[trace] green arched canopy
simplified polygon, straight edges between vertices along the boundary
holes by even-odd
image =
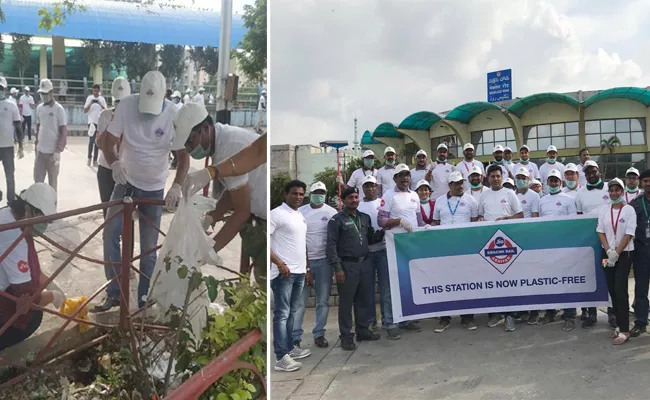
[[[560,93],[551,92],[547,93],[541,93],[528,96],[520,99],[513,104],[508,109],[508,111],[520,118],[528,111],[533,108],[548,103],[560,103],[567,104],[576,109],[579,107],[579,102],[570,96]]]
[[[399,124],[398,129],[415,130],[419,130],[426,131],[430,130],[431,126],[441,120],[442,118],[438,115],[432,112],[426,111],[422,111],[410,115],[407,117]]]
[[[370,131],[366,130],[363,135],[360,142],[361,145],[379,144],[383,144],[375,139],[374,140]]]
[[[399,133],[393,123],[386,122],[379,125],[374,131],[372,135],[373,138],[378,137],[401,138],[403,138],[403,134]]]
[[[590,97],[585,100],[585,108],[597,102],[608,99],[627,99],[639,102],[643,104],[647,107],[650,106],[650,91],[644,88],[636,87],[618,87],[615,88],[604,90]]]
[[[492,103],[480,101],[481,102],[472,102],[461,105],[457,107],[452,110],[446,115],[445,119],[450,120],[456,121],[467,124],[476,116],[481,113],[485,111],[492,109],[499,110],[503,109],[498,105]]]

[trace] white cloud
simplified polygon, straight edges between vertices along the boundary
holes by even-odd
[[[352,139],[353,113],[358,115],[360,133],[386,121],[398,123],[410,113],[422,110],[443,111],[468,101],[484,100],[486,96],[486,72],[503,68],[513,68],[513,95],[521,97],[537,92],[599,89],[619,85],[646,85],[650,60],[638,43],[648,43],[648,36],[640,27],[650,8],[647,1],[634,1],[621,6],[603,0],[465,0],[393,0],[389,1],[357,0],[302,1],[272,0],[270,9],[271,79],[270,95],[272,143],[314,143],[329,139]]]

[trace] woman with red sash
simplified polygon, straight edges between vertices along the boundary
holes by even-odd
[[[419,197],[420,201],[420,212],[422,216],[423,220],[426,225],[432,225],[435,200],[430,200],[431,188],[429,182],[423,179],[417,182],[416,187],[416,191]]]

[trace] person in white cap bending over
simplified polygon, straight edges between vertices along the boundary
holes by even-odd
[[[626,204],[630,204],[633,199],[639,195],[643,194],[643,190],[639,186],[640,181],[639,178],[640,174],[637,168],[631,167],[626,171],[625,178],[625,191],[624,196]]]
[[[577,166],[579,171],[579,177],[578,181],[582,186],[586,186],[587,182],[586,177],[583,170],[584,170],[584,166],[586,162],[590,159],[590,154],[588,148],[584,147],[586,148],[582,148],[579,152],[579,156],[580,162]]]
[[[15,199],[15,180],[14,175],[15,171],[14,154],[14,135],[18,144],[18,149],[17,156],[20,160],[24,157],[23,148],[23,134],[21,126],[21,118],[17,105],[8,99],[7,84],[5,77],[0,77],[0,159],[2,162],[5,174],[7,187],[7,201],[10,202]]]
[[[448,148],[443,142],[437,146],[437,159],[431,165],[429,170],[424,179],[432,183],[432,191],[431,198],[434,200],[444,194],[448,191],[448,185],[447,181],[450,173],[455,170],[455,167],[449,163],[447,158],[448,154]]]
[[[433,214],[434,210],[435,202],[431,197],[431,188],[430,184],[426,180],[422,179],[415,185],[416,189],[415,190],[418,195],[420,202],[420,209],[419,211],[422,217],[423,221],[425,225],[432,225],[433,221]]]
[[[202,87],[200,87],[197,94],[192,98],[192,102],[198,104],[205,106],[205,101],[203,93],[204,93],[204,88]]]
[[[484,177],[484,173],[481,168],[479,168],[477,164],[471,168],[468,178],[469,184],[469,193],[475,200],[478,204],[483,193],[489,189],[483,183]]]
[[[551,170],[555,169],[559,171],[563,177],[564,175],[565,168],[563,164],[557,161],[557,150],[556,146],[552,145],[547,148],[547,161],[539,168],[540,178],[543,188],[543,193],[548,195],[548,175]]]
[[[416,154],[416,159],[415,168],[411,170],[411,190],[416,190],[415,186],[417,182],[424,179],[428,172],[428,158],[427,154],[424,150],[420,149]]]
[[[512,170],[514,175],[522,167],[528,168],[529,174],[529,178],[531,181],[535,179],[539,180],[540,179],[538,166],[535,163],[531,162],[529,157],[530,151],[528,146],[524,144],[520,147],[519,154],[520,160],[513,166]]]
[[[492,164],[487,168],[488,181],[490,185],[490,189],[483,193],[478,204],[478,221],[494,221],[523,218],[523,211],[518,198],[514,191],[502,187],[502,166],[497,164]],[[487,326],[491,328],[499,325],[504,322],[504,315],[501,313],[490,313]],[[515,321],[512,313],[505,313],[505,331],[515,331]]]
[[[30,89],[27,85],[24,89],[24,93],[19,99],[18,106],[21,113],[23,119],[22,126],[23,132],[27,134],[28,139],[31,143],[32,129],[32,110],[36,109],[36,104],[33,97],[30,92]]]
[[[393,178],[393,172],[395,168],[396,162],[396,153],[394,148],[390,147],[386,147],[384,151],[385,165],[378,169],[376,177],[378,186],[378,196],[382,198],[382,194],[389,191],[393,189],[395,185]]]
[[[500,167],[502,171],[502,181],[504,181],[508,178],[512,178],[513,177],[509,167],[505,163],[503,157],[504,149],[502,145],[499,144],[494,147],[493,152],[494,162],[490,165],[496,165]]]
[[[554,169],[548,172],[547,184],[549,193],[541,198],[539,205],[540,213],[540,217],[553,217],[572,216],[576,215],[575,200],[567,194],[562,192],[562,173],[558,170]],[[568,332],[573,330],[575,326],[576,309],[563,309],[563,318],[564,322],[563,331]],[[549,309],[538,323],[542,325],[551,323],[555,321],[556,313],[555,309]]]
[[[342,185],[343,191],[349,187],[356,187],[360,191],[362,191],[362,187],[364,180],[365,176],[373,176],[377,179],[378,170],[374,168],[375,156],[374,152],[371,150],[366,150],[362,156],[363,160],[363,164],[361,168],[355,170],[351,175],[346,185],[344,182],[342,176],[338,175],[336,180],[338,184]]]
[[[181,198],[181,185],[185,179],[189,166],[189,158],[183,147],[189,132],[185,132],[183,137],[174,130],[174,120],[177,110],[171,101],[165,99],[166,91],[166,79],[159,71],[149,71],[142,79],[140,93],[127,96],[121,100],[108,127],[102,149],[116,185],[110,200],[120,200],[127,197],[156,200],[165,200],[165,206],[168,211],[175,211]],[[106,278],[110,279],[119,274],[121,258],[120,239],[122,228],[122,218],[114,218],[106,224],[104,231],[104,257]],[[140,249],[143,254],[157,246],[162,209],[159,205],[143,204],[138,206],[139,211],[151,222],[139,224],[140,234]],[[137,291],[138,306],[144,306],[157,256],[155,251],[140,258],[140,272],[147,277],[140,277]],[[111,280],[107,288],[107,296],[103,304],[95,305],[94,312],[106,311],[120,304],[120,292],[119,279]],[[174,181],[166,196],[164,194],[165,186],[169,172],[167,163],[170,150],[178,150],[179,164]],[[107,219],[120,211],[121,205],[108,208]],[[115,150],[119,141],[119,157]]]
[[[394,229],[405,231],[411,233],[415,227],[424,226],[424,222],[419,211],[419,206],[420,202],[418,196],[414,191],[410,190],[411,180],[410,170],[406,164],[400,164],[396,166],[394,173],[395,189],[384,194],[378,213],[378,226],[385,230]],[[410,321],[398,324],[400,328],[411,331],[421,331],[421,327],[414,322]]]
[[[38,92],[43,100],[36,109],[36,152],[34,170],[34,182],[44,182],[46,175],[47,175],[49,185],[56,191],[57,187],[60,164],[61,153],[65,148],[67,141],[67,116],[63,106],[54,100],[52,82],[48,79],[43,79],[40,83]]]
[[[449,189],[448,193],[436,199],[434,210],[432,225],[464,224],[478,221],[478,207],[473,197],[464,191],[464,178],[460,171],[454,171],[449,175],[448,180]],[[472,331],[477,329],[477,325],[472,314],[461,315],[461,324],[469,330]],[[438,325],[434,328],[434,332],[441,333],[450,326],[451,316],[439,317]]]
[[[464,144],[463,148],[464,160],[457,164],[456,169],[461,172],[465,180],[465,191],[469,191],[470,187],[470,181],[469,176],[472,169],[475,166],[480,169],[480,172],[483,177],[485,175],[483,163],[474,159],[475,153],[475,149],[473,144],[468,142]]]
[[[597,163],[591,160],[587,160],[584,165],[583,171],[586,177],[587,183],[583,189],[579,190],[576,196],[575,201],[577,213],[597,217],[601,208],[609,204],[608,184],[602,181],[600,171]],[[583,321],[582,328],[590,328],[596,324],[597,320],[597,309],[593,307],[591,308],[582,308],[582,313],[581,318]],[[610,323],[615,320],[613,313],[609,307],[608,311]]]

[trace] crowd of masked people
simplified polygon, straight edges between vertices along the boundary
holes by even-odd
[[[463,146],[463,160],[455,165],[449,162],[447,145],[439,144],[435,160],[430,160],[424,150],[417,151],[415,169],[397,161],[396,152],[390,146],[384,150],[384,166],[375,169],[375,153],[370,150],[363,152],[363,166],[354,171],[346,183],[339,174],[337,181],[342,187],[342,211],[326,205],[327,187],[321,182],[315,182],[308,188],[302,181],[292,181],[285,186],[285,202],[271,211],[269,221],[271,255],[270,286],[273,292],[273,344],[276,357],[275,370],[289,372],[302,368],[299,360],[310,356],[310,350],[301,346],[303,339],[303,317],[312,287],[315,293],[315,322],[312,332],[314,345],[322,348],[330,346],[325,335],[329,301],[334,281],[338,290],[338,327],[342,350],[355,350],[356,342],[380,340],[379,321],[388,339],[398,340],[405,331],[422,331],[418,320],[394,324],[384,233],[388,231],[411,233],[418,227],[428,229],[437,225],[460,224],[527,218],[591,215],[599,221],[593,228],[602,245],[603,267],[612,304],[607,311],[612,344],[619,345],[645,332],[648,321],[648,290],[650,272],[650,170],[627,169],[624,177],[604,182],[598,164],[590,158],[588,149],[579,150],[580,164],[561,164],[556,146],[548,146],[546,162],[540,167],[529,159],[529,146],[520,146],[518,162],[513,161],[511,148],[496,145],[493,152],[494,160],[486,167],[474,157],[474,145],[468,143]],[[562,331],[569,332],[575,328],[577,309],[490,313],[486,327],[493,328],[503,324],[506,331],[514,331],[516,322],[532,325],[545,325],[555,322],[561,315]],[[629,319],[628,278],[632,264],[635,280],[635,320],[631,328]],[[582,328],[588,329],[597,324],[597,308],[582,308],[580,318]],[[473,315],[460,315],[460,325],[472,331],[478,328]],[[434,330],[442,334],[451,324],[451,315],[438,318]],[[379,287],[380,319],[376,313],[375,282]]]

